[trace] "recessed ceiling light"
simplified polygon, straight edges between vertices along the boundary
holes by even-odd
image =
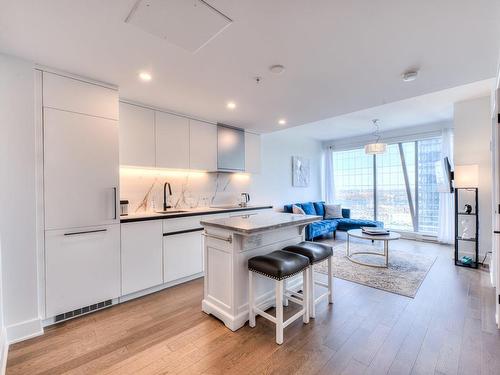
[[[279,125],[285,125],[286,123],[286,119],[279,119],[278,122]]]
[[[285,67],[283,65],[277,64],[269,67],[269,69],[272,73],[277,74],[281,74],[285,69]]]
[[[403,81],[406,82],[410,82],[416,80],[416,79],[418,75],[418,70],[414,70],[412,71],[408,71],[404,72],[401,76]]]
[[[236,103],[232,101],[231,101],[227,103],[226,106],[228,109],[232,109],[231,110],[236,108]]]
[[[146,72],[140,72],[139,75],[139,77],[142,81],[147,82],[151,81],[152,79],[152,77],[150,73]]]

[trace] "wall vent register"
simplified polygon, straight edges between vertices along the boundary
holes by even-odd
[[[112,300],[107,300],[98,303],[83,307],[67,312],[60,314],[55,317],[55,323],[74,318],[78,316],[82,315],[111,306],[112,304]]]

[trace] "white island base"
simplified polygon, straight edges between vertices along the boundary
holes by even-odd
[[[242,327],[248,319],[248,273],[247,262],[249,258],[259,255],[263,255],[290,245],[298,243],[304,240],[304,227],[309,223],[319,219],[315,216],[294,215],[292,216],[301,216],[303,220],[294,220],[287,225],[276,228],[276,226],[258,230],[247,230],[247,234],[234,229],[222,228],[210,225],[210,221],[201,223],[205,227],[204,248],[205,276],[204,289],[204,298],[202,302],[202,309],[205,313],[213,315],[222,321],[230,329],[234,331]],[[256,276],[254,279],[256,304],[264,304],[268,302],[269,307],[274,306],[274,280]],[[287,288],[292,290],[300,287],[301,275],[288,280]],[[288,214],[258,214],[253,216],[258,216],[262,215],[261,219],[271,215],[292,215]],[[213,220],[214,223],[221,220]]]

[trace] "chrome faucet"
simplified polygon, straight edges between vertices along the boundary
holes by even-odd
[[[168,185],[169,196],[173,195],[172,194],[171,186],[169,182],[165,182],[164,184],[163,193],[163,211],[165,211],[172,206],[168,205],[167,191],[167,187]]]

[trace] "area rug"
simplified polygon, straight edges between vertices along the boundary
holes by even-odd
[[[333,273],[335,277],[412,298],[414,298],[420,286],[437,257],[420,253],[414,253],[395,248],[390,247],[395,245],[390,243],[389,254],[389,264],[388,268],[379,268],[360,265],[350,261],[346,256],[346,241],[336,240],[333,246]],[[376,242],[374,246],[362,243],[351,243],[351,253],[362,251],[375,251],[383,253],[383,249],[380,243]],[[365,262],[383,264],[384,258],[382,257],[365,255],[357,255],[355,259]],[[315,270],[320,273],[327,274],[327,264],[324,262],[315,266]],[[332,240],[318,241],[332,245]]]

